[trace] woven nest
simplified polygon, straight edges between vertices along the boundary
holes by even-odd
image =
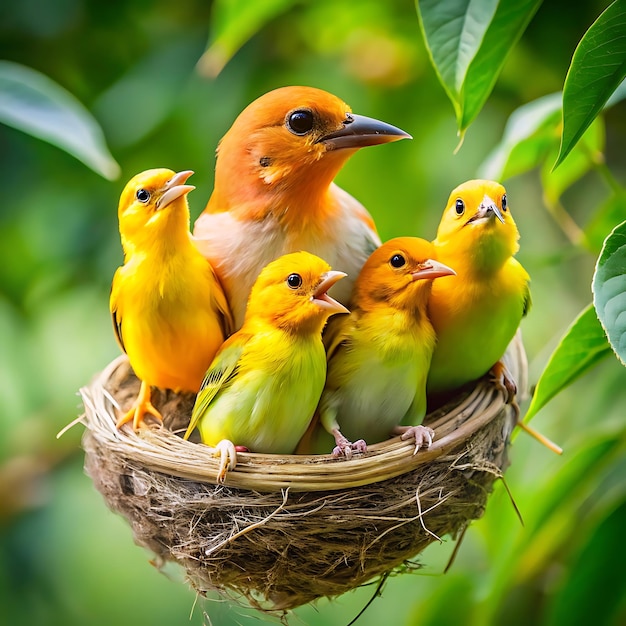
[[[416,567],[412,559],[431,543],[446,535],[456,536],[484,512],[488,495],[507,464],[506,448],[517,417],[515,406],[506,405],[503,392],[487,377],[424,420],[437,432],[432,448],[413,454],[414,446],[397,438],[369,447],[367,454],[347,460],[333,459],[330,455],[292,456],[239,453],[237,467],[227,474],[224,486],[215,483],[219,464],[206,446],[182,440],[181,435],[188,423],[194,398],[169,392],[153,393],[153,401],[165,417],[165,428],[118,431],[115,426],[116,407],[129,408],[140,386],[124,356],[111,363],[88,387],[81,390],[85,407],[83,444],[86,454],[86,470],[111,509],[123,515],[131,525],[136,542],[154,552],[161,560],[181,563],[192,586],[201,594],[213,591],[244,598],[257,609],[282,612],[324,596],[333,597],[397,568]],[[518,334],[505,355],[507,366],[521,390],[526,386],[526,357]]]

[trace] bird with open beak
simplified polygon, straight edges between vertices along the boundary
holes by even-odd
[[[243,326],[222,345],[209,368],[197,397],[185,438],[197,427],[203,443],[213,448],[220,461],[217,479],[223,481],[228,470],[235,467],[237,460],[237,447],[263,453],[291,454],[310,423],[323,388],[326,375],[326,357],[321,333],[329,317],[337,313],[348,313],[347,309],[328,295],[328,290],[346,275],[342,272],[332,270],[325,261],[307,252],[298,252],[282,256],[267,265],[254,283],[250,296]]]

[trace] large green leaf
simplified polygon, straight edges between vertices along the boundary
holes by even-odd
[[[608,355],[611,351],[605,334],[592,305],[588,305],[573,323],[563,337],[553,353],[536,386],[525,420],[529,420],[552,398],[593,366],[602,358]]]
[[[555,128],[560,118],[561,100],[561,93],[557,92],[537,99],[521,106],[511,114],[506,124],[501,142],[496,147],[488,156],[479,169],[481,177],[494,180],[502,180],[525,172],[535,168],[543,162],[551,146],[555,141]]]
[[[109,152],[101,128],[93,117],[74,96],[44,75],[30,68],[8,61],[0,61],[0,121],[56,146],[77,158],[94,171],[111,181],[120,175],[120,168]]]
[[[594,305],[602,325],[609,339],[611,346],[622,363],[626,365],[626,222],[621,222],[606,239],[595,269],[592,285]]]
[[[563,128],[561,146],[555,167],[561,163],[622,82],[626,76],[626,0],[615,0],[600,16],[584,35],[575,51],[565,81],[563,95]]]
[[[459,130],[462,135],[478,114],[491,92],[508,54],[519,39],[541,3],[541,0],[486,0],[479,2],[468,0],[416,0],[419,21],[432,62],[443,86],[451,100],[455,110]]]
[[[248,0],[215,0],[213,4],[211,25],[212,31],[208,47],[198,63],[199,70],[204,74],[211,77],[217,76],[228,62],[241,47],[268,22],[298,2],[298,0],[263,0],[263,2],[252,2]]]

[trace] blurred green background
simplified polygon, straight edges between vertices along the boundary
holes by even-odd
[[[0,57],[38,70],[75,95],[98,120],[122,174],[114,181],[104,179],[60,149],[0,124],[0,323],[0,591],[1,622],[14,625],[256,624],[271,619],[216,598],[197,600],[175,567],[162,574],[149,564],[151,555],[134,544],[129,526],[109,511],[82,470],[81,425],[57,440],[55,434],[82,411],[76,391],[118,354],[108,312],[109,281],[122,259],[116,212],[120,190],[131,176],[151,166],[193,170],[192,220],[201,212],[211,192],[215,146],[241,109],[261,94],[281,85],[307,84],[331,91],[349,103],[355,112],[383,119],[413,134],[414,140],[362,150],[345,167],[336,181],[366,205],[374,217],[383,240],[400,235],[433,236],[449,193],[456,184],[480,174],[483,161],[500,141],[507,118],[519,105],[560,90],[576,43],[608,2],[545,2],[508,59],[487,105],[470,129],[458,154],[454,114],[429,62],[420,33],[414,4],[408,0],[304,0],[281,12],[248,41],[215,79],[196,67],[212,30],[212,3],[198,0],[103,2],[93,0],[28,0],[0,4]],[[506,480],[525,521],[522,527],[500,482],[482,519],[471,526],[450,573],[442,574],[454,544],[448,537],[419,556],[424,568],[415,574],[392,577],[359,624],[626,624],[626,550],[622,535],[626,524],[626,370],[612,357],[577,382],[539,414],[532,424],[566,449],[560,458],[523,434],[514,441]],[[564,330],[588,301],[595,256],[571,242],[543,205],[540,178],[535,170],[504,181],[521,236],[519,258],[531,274],[534,307],[522,326],[530,364],[531,382],[535,382]],[[372,586],[297,611],[292,623],[345,625],[374,593]],[[588,223],[608,193],[605,179],[593,167],[562,196],[562,204],[581,227]],[[623,102],[605,112],[605,159],[618,185],[626,184],[626,106]]]

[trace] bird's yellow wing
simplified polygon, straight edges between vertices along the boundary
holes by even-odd
[[[119,288],[121,277],[121,266],[115,273],[112,283],[110,297],[110,310],[112,318],[114,333],[117,341],[122,351],[126,354],[122,333],[122,317],[120,309],[119,294]]]
[[[237,373],[239,363],[247,338],[242,338],[240,334],[230,337],[235,341],[227,340],[216,356],[208,370],[203,381],[193,409],[190,423],[183,438],[188,439],[209,406],[219,391],[230,385]]]

